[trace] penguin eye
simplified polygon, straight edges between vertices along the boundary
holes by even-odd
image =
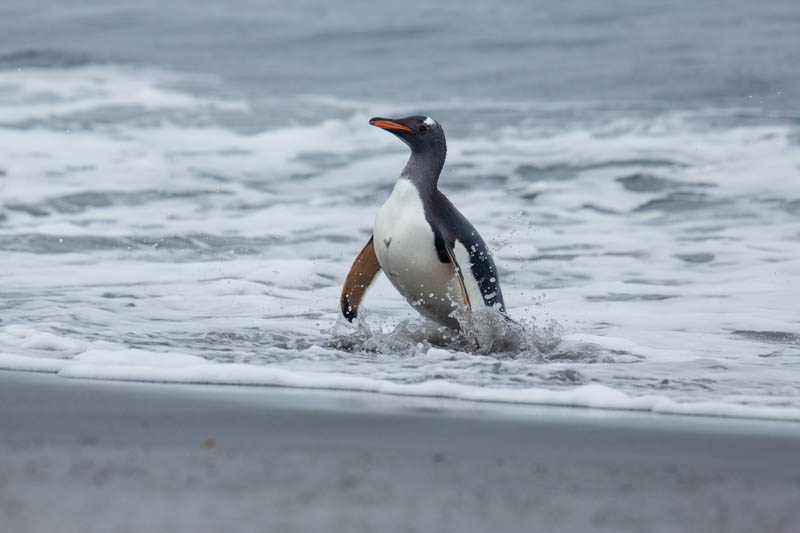
[[[418,128],[417,128],[420,133],[424,133],[427,129],[428,128],[424,125],[419,125]]]

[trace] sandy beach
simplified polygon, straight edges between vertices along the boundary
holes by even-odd
[[[268,388],[149,384],[66,379],[50,374],[0,372],[0,521],[8,532],[65,531],[640,531],[795,532],[800,526],[800,424],[561,408],[482,404],[439,399],[387,397],[373,394]]]
[[[300,2],[113,0],[3,0],[0,4],[0,533],[279,532],[800,533],[800,67],[800,2],[794,0],[707,2],[546,2],[508,1]],[[341,308],[348,273],[368,241],[379,247],[362,266],[377,276],[352,323]],[[421,305],[438,306],[446,323],[451,295],[457,307],[476,305],[462,337],[417,313]],[[512,324],[482,308],[501,301]]]

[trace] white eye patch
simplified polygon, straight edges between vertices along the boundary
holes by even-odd
[[[432,126],[436,124],[436,123],[432,118],[428,117],[426,117],[424,121],[422,122],[428,126]]]

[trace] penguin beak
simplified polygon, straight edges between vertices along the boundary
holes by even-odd
[[[385,130],[394,130],[405,131],[413,133],[415,132],[412,129],[391,119],[387,119],[378,117],[374,117],[369,121],[370,125],[378,127]]]

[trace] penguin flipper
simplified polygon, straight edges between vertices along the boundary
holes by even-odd
[[[435,239],[435,245],[439,254],[444,253],[453,267],[456,274],[465,304],[468,312],[472,313],[472,306],[467,292],[461,267],[456,258],[455,253],[451,244],[442,231],[434,225],[432,225]]]
[[[358,307],[369,287],[380,272],[381,268],[376,255],[373,242],[373,236],[371,236],[354,261],[345,280],[340,298],[340,306],[342,313],[347,320],[351,322],[357,317]]]
[[[454,246],[456,241],[461,243],[469,253],[470,263],[465,266],[472,275],[477,283],[483,300],[486,306],[495,308],[498,303],[501,314],[506,312],[503,296],[499,281],[498,271],[487,246],[475,228],[458,210],[444,194],[439,193],[434,198],[438,224],[434,224],[429,218],[431,226],[437,225],[440,229],[440,234],[448,237],[447,242]],[[437,245],[437,251],[442,262],[446,262],[446,257],[443,252],[443,246]]]

